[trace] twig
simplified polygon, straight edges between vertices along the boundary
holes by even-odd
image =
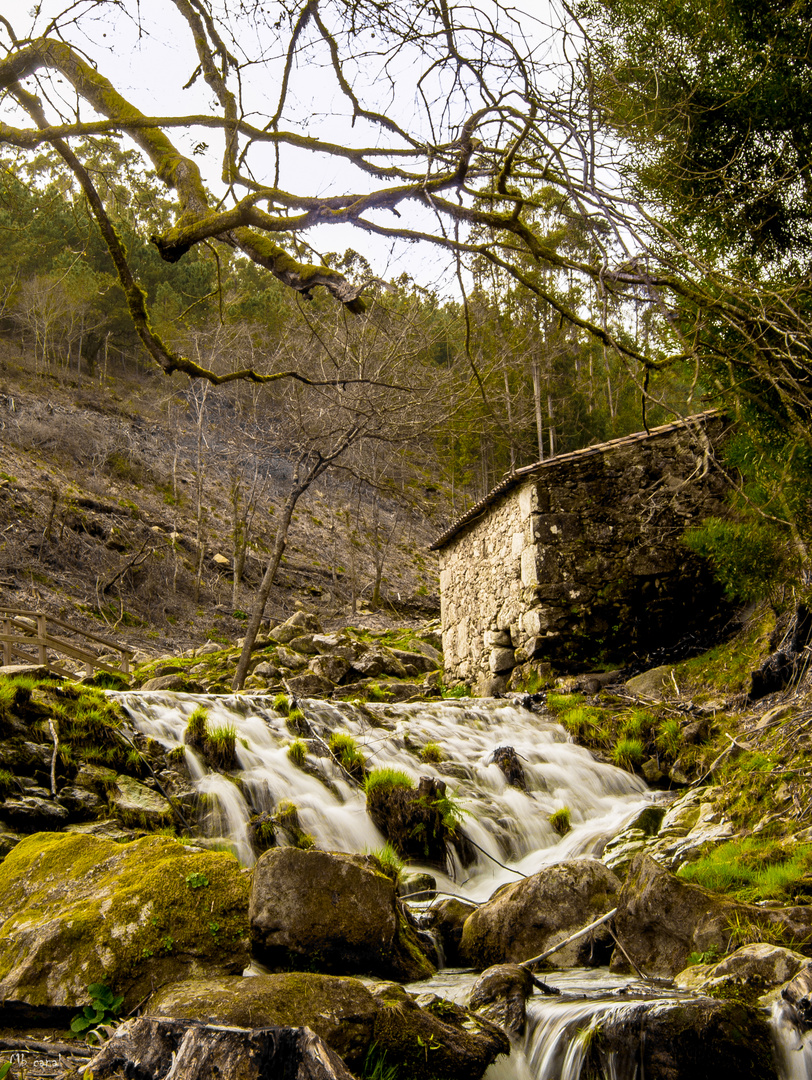
[[[615,916],[618,910],[617,907],[580,930],[561,941],[543,953],[521,963],[519,966],[525,968],[530,968],[563,948],[567,945],[585,936],[590,932],[600,926],[606,923]]]
[[[83,1046],[61,1042],[52,1043],[30,1039],[9,1037],[0,1039],[0,1050],[13,1050],[55,1054],[61,1054],[85,1058],[91,1058],[96,1051],[90,1049]]]
[[[615,944],[638,976],[645,981],[649,981],[649,977],[645,975],[635,962],[630,956],[625,949],[614,932],[612,928],[611,924],[607,924],[607,929]]]

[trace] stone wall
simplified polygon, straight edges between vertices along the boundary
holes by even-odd
[[[475,520],[465,519],[433,546],[441,550],[441,592],[443,639],[447,677],[475,685],[481,694],[504,688],[512,667],[533,658],[548,661],[562,671],[593,670],[601,665],[627,662],[631,657],[677,641],[717,612],[721,598],[704,564],[680,542],[685,528],[707,516],[725,514],[727,485],[714,465],[708,449],[722,440],[724,420],[708,414],[699,422],[670,425],[541,462],[484,502]]]

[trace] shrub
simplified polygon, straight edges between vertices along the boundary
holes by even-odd
[[[550,815],[549,820],[550,824],[559,835],[564,836],[571,828],[571,812],[568,806],[563,806]]]
[[[302,740],[298,739],[288,745],[287,752],[287,757],[294,766],[300,768],[304,765],[307,751],[307,744]]]
[[[430,763],[440,763],[444,758],[443,750],[439,744],[435,742],[431,742],[424,745],[420,753],[420,757],[423,762]]]
[[[364,790],[368,794],[377,788],[398,788],[413,789],[415,785],[413,780],[406,772],[388,767],[371,770],[364,779]]]
[[[705,519],[702,524],[686,531],[682,541],[695,553],[707,559],[717,580],[730,600],[753,601],[767,596],[778,581],[790,572],[788,546],[772,524],[759,521],[732,522],[713,517]]]

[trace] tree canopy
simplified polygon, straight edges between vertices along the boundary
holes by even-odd
[[[638,8],[619,0],[594,0],[578,13],[551,3],[540,16],[496,0],[477,4],[435,0],[283,0],[222,5],[211,0],[171,0],[161,24],[131,0],[83,0],[69,5],[39,4],[26,27],[1,19],[5,55],[0,60],[0,143],[26,158],[50,150],[69,170],[99,228],[141,343],[160,368],[212,380],[304,378],[295,368],[265,369],[249,364],[215,372],[167,341],[156,326],[155,307],[129,242],[110,214],[111,183],[93,167],[93,148],[100,139],[116,139],[123,155],[135,150],[165,190],[166,207],[152,222],[151,243],[163,261],[180,264],[204,246],[238,253],[290,289],[306,296],[321,287],[350,312],[363,310],[371,283],[316,255],[309,241],[314,229],[340,225],[388,242],[423,242],[458,261],[461,288],[488,271],[506,285],[504,293],[532,297],[552,329],[584,332],[625,367],[640,391],[650,390],[652,373],[671,367],[694,371],[695,391],[721,401],[726,393],[753,398],[808,444],[812,364],[808,271],[798,272],[806,241],[806,91],[802,30],[790,32],[798,3],[782,5],[763,19],[742,0],[677,0]],[[176,36],[186,68],[177,73],[171,111],[149,116],[116,85],[115,54],[108,45],[124,25],[142,37]],[[753,242],[771,250],[771,261],[732,257],[730,243],[708,241],[714,214],[719,237],[733,238],[746,220]],[[205,178],[198,160],[212,140],[220,146],[219,176]],[[751,126],[728,73],[733,72],[761,118]],[[307,82],[324,113],[319,124],[301,90]],[[794,110],[779,131],[778,105],[792,94]],[[145,48],[132,69],[147,84],[150,76]],[[762,178],[767,154],[774,170]],[[620,30],[617,50],[606,43]]]

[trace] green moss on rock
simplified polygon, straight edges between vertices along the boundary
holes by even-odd
[[[86,1000],[86,986],[97,981],[111,986],[133,1004],[162,983],[199,974],[238,974],[249,959],[247,914],[250,880],[230,854],[190,851],[166,836],[149,836],[124,845],[86,835],[37,833],[17,845],[5,859],[0,884],[0,999],[52,1006],[74,1006]],[[190,888],[187,879],[194,874],[208,883],[202,888]]]

